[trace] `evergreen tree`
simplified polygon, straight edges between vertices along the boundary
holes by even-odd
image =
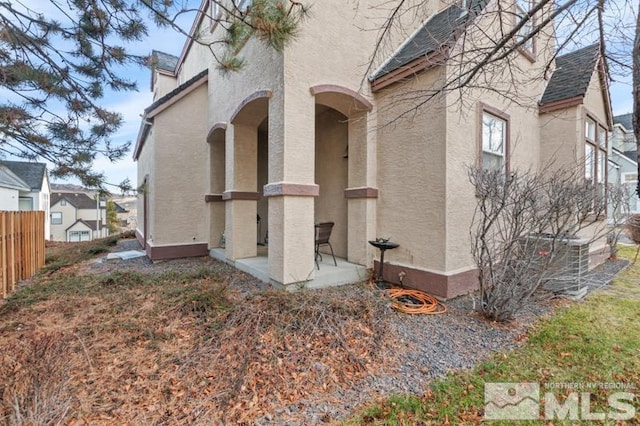
[[[120,231],[120,226],[117,214],[116,202],[108,199],[106,207],[106,216],[109,233],[112,234],[116,233]]]
[[[142,40],[148,35],[149,15],[155,24],[171,27],[187,35],[176,23],[177,17],[194,9],[187,0],[180,4],[174,0],[38,0],[38,6],[48,5],[55,8],[64,19],[56,20],[22,0],[0,0],[0,157],[8,154],[31,160],[48,160],[55,165],[52,174],[56,177],[77,176],[86,187],[103,187],[104,176],[91,170],[94,160],[102,154],[114,162],[123,157],[130,147],[130,143],[114,144],[111,139],[123,122],[122,116],[101,106],[100,101],[108,87],[111,91],[130,91],[136,89],[136,84],[122,75],[126,65],[149,65],[146,57],[134,55],[127,51],[127,43]],[[240,10],[233,1],[211,0],[216,2],[224,12],[218,18],[228,34],[224,39],[207,43],[226,43],[228,53],[216,58],[224,70],[236,70],[244,64],[235,54],[237,45],[245,36],[255,34],[273,48],[280,49],[289,38],[295,35],[298,20],[307,12],[296,0],[256,0],[249,10]],[[123,182],[122,189],[128,190],[128,182]]]

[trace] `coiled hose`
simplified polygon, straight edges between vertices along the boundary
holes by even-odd
[[[402,312],[409,314],[424,314],[433,315],[446,313],[447,309],[445,306],[434,297],[422,291],[399,288],[392,288],[385,291],[388,296],[393,300],[393,307]]]

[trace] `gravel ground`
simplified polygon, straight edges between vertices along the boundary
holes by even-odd
[[[257,424],[295,425],[300,424],[318,424],[347,417],[364,404],[381,397],[397,394],[422,394],[431,380],[445,376],[447,372],[471,368],[494,353],[512,349],[526,340],[526,333],[538,318],[550,313],[557,304],[548,296],[541,297],[526,306],[511,323],[505,325],[488,322],[475,312],[474,295],[468,295],[446,302],[448,312],[442,315],[408,315],[392,311],[386,319],[391,329],[390,335],[395,337],[394,342],[386,342],[389,348],[399,354],[399,362],[388,368],[321,398],[303,399],[292,405],[278,409],[272,414],[258,420]],[[150,273],[198,271],[204,268],[223,273],[229,280],[228,284],[242,292],[249,292],[267,289],[268,285],[227,265],[207,257],[153,262],[145,257],[126,261],[107,261],[103,258],[85,265],[85,272],[99,274],[125,270]],[[583,279],[591,290],[607,285],[615,275],[630,262],[624,260],[610,261],[590,272]],[[121,240],[113,251],[139,250],[140,246],[136,240]],[[356,288],[353,297],[357,297]]]
[[[270,285],[261,281],[226,264],[207,256],[201,257],[168,260],[152,262],[147,256],[126,260],[115,259],[107,261],[105,255],[84,265],[81,272],[89,274],[107,274],[117,271],[126,271],[155,274],[160,274],[171,271],[176,273],[193,272],[204,270],[220,274],[226,278],[226,284],[240,293],[247,293],[268,289]],[[115,252],[134,250],[142,250],[140,243],[135,239],[119,240],[116,246],[110,251]]]

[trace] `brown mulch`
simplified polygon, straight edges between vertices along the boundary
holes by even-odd
[[[372,374],[395,359],[385,349],[389,330],[382,318],[391,312],[387,302],[365,285],[337,289],[291,293],[271,289],[244,274],[208,258],[162,262],[154,265],[147,260],[108,263],[94,259],[44,274],[0,307],[0,418],[12,424],[250,424],[300,400],[325,397]]]
[[[394,310],[380,292],[367,283],[315,291],[284,292],[208,257],[152,262],[146,258],[106,262],[106,252],[140,249],[135,239],[116,239],[97,243],[55,244],[48,253],[49,264],[43,273],[21,284],[14,296],[0,303],[0,423],[13,424],[134,425],[239,424],[314,425],[345,419],[372,401],[395,394],[423,394],[431,381],[453,371],[469,368],[497,352],[506,351],[526,341],[527,330],[540,317],[553,310],[556,302],[537,300],[528,304],[508,326],[489,322],[476,313],[474,294],[448,301],[445,315],[405,315]],[[594,277],[609,275],[593,270]]]

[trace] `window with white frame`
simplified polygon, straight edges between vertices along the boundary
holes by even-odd
[[[524,40],[532,34],[533,30],[533,19],[527,17],[532,3],[528,0],[516,0],[515,7],[516,24],[518,24],[526,19],[526,21],[516,34],[516,41],[519,42]],[[520,46],[530,53],[533,54],[533,37],[530,37]]]
[[[588,117],[585,121],[585,136],[588,141],[592,143],[595,143],[596,139],[596,124],[594,120]]]
[[[61,206],[65,206],[67,205],[67,201],[65,199],[61,199],[63,200],[60,200],[60,204]]]
[[[483,110],[482,117],[482,162],[481,167],[485,170],[498,170],[505,171],[506,167],[507,122],[506,120]]]
[[[589,143],[585,143],[585,179],[589,180],[589,181],[593,182],[595,175],[595,147]]]
[[[216,19],[219,16],[220,12],[220,5],[217,1],[211,0],[211,11],[210,9],[211,17],[212,19]]]
[[[601,202],[605,202],[606,194],[606,167],[608,159],[607,156],[607,139],[605,127],[601,126],[592,117],[586,117],[585,122],[585,179],[595,184],[597,197]]]
[[[51,215],[51,224],[54,225],[58,225],[62,224],[62,212],[52,212]]]
[[[607,132],[605,128],[601,126],[598,126],[598,131],[597,138],[598,146],[601,148],[606,149],[607,145]]]

